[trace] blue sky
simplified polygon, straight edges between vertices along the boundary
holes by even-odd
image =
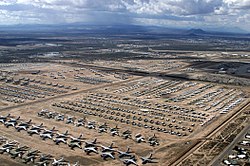
[[[250,0],[0,0],[0,25],[19,24],[55,24],[80,22],[94,24],[126,24],[149,25],[167,26],[176,27],[205,27],[209,28],[218,27],[238,27],[245,30],[250,31]]]

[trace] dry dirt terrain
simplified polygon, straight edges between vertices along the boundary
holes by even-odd
[[[61,164],[72,164],[100,166],[126,165],[126,161],[132,160],[135,164],[164,166],[169,165],[206,165],[213,160],[248,123],[249,115],[249,86],[242,87],[237,85],[225,84],[195,79],[180,79],[170,76],[176,72],[192,76],[200,72],[203,76],[206,71],[200,68],[190,67],[190,61],[169,60],[128,60],[114,63],[107,61],[97,61],[90,63],[75,63],[64,61],[49,63],[29,63],[7,64],[0,68],[0,155],[1,165],[42,165],[42,154],[51,155],[47,161],[49,165],[56,165],[55,161],[64,158]],[[97,152],[87,154],[84,150],[88,149],[87,142],[94,140],[98,140],[89,147],[94,148]],[[79,147],[71,148],[72,139],[80,137]],[[119,151],[126,151],[129,146],[131,155],[123,157],[119,156]],[[143,163],[142,157],[146,157],[152,154],[152,163]],[[37,134],[30,135],[29,133],[35,125],[40,126]],[[14,153],[20,152],[16,149],[22,146],[28,147],[15,157]],[[65,132],[69,132],[60,137],[65,141],[56,145],[56,140]],[[18,131],[18,127],[23,123],[27,124],[26,129]],[[102,158],[105,153],[112,154],[114,158]],[[105,151],[103,146],[109,146],[112,142],[114,146]],[[220,134],[224,137],[227,141],[220,140]],[[215,52],[207,55],[215,58]],[[14,144],[9,148],[5,149],[7,144]],[[140,74],[145,71],[152,74]],[[50,136],[43,139],[43,134]],[[31,155],[34,160],[27,160]],[[165,76],[155,75],[159,72]],[[204,158],[203,163],[197,160]],[[129,72],[121,72],[129,68]],[[38,150],[32,154],[32,150]],[[135,159],[130,156],[135,155]]]

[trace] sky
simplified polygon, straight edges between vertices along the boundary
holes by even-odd
[[[150,25],[172,27],[198,27],[202,28],[231,27],[237,27],[250,32],[250,0],[0,0],[0,25],[21,24],[54,24],[73,23],[104,24],[106,25],[121,24]]]

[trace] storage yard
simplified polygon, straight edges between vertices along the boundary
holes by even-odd
[[[92,63],[63,61],[46,63],[11,63],[2,65],[0,69],[0,160],[9,165],[60,165],[64,164],[79,165],[165,165],[207,165],[227,147],[244,127],[249,126],[249,87],[240,88],[239,86],[205,82],[193,79],[180,79],[172,77],[172,72],[185,72],[192,73],[196,69],[190,68],[190,60],[174,61],[168,62],[164,60],[148,61],[130,61],[117,62],[110,65],[109,61],[97,61]],[[240,163],[249,163],[249,133],[245,133],[245,138],[241,139],[229,153],[223,156],[223,160],[219,160],[219,164]],[[152,73],[161,72],[161,76]]]

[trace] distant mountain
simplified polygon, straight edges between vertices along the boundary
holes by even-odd
[[[207,34],[207,32],[201,29],[189,29],[191,30],[187,30],[186,33],[189,34],[198,34],[202,35],[203,34]]]
[[[5,26],[0,26],[0,32],[16,32],[27,31],[32,34],[36,32],[50,32],[52,35],[58,33],[72,34],[76,35],[79,34],[92,34],[117,35],[130,34],[138,36],[136,37],[141,37],[149,35],[152,37],[159,36],[165,37],[170,36],[188,36],[192,37],[201,36],[221,36],[240,37],[244,37],[250,38],[250,34],[244,33],[235,33],[224,31],[219,31],[222,30],[214,31],[217,29],[204,29],[197,28],[199,29],[193,28],[189,29],[185,28],[165,27],[153,26],[129,25],[125,24],[125,25],[121,24],[113,25],[89,25],[82,23],[74,23],[70,24],[66,24],[48,25],[42,24],[28,25],[24,24]]]
[[[204,28],[205,31],[214,32],[222,32],[231,33],[235,33],[246,34],[250,32],[245,30],[244,30],[238,27],[212,27],[208,28]]]

